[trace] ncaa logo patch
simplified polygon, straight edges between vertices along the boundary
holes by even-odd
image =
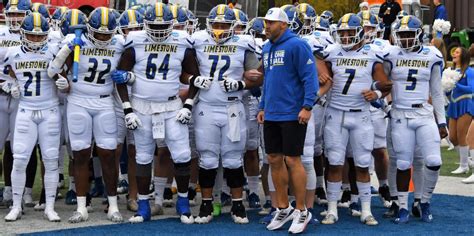
[[[379,41],[375,41],[375,45],[380,46],[382,46],[382,43]]]
[[[318,37],[322,36],[321,35],[321,33],[319,32],[315,32],[314,35]]]
[[[177,37],[180,35],[176,32],[172,32],[171,36],[172,35],[173,37]]]
[[[240,38],[238,36],[234,36],[232,39],[233,42],[237,42]]]
[[[423,50],[423,54],[427,55],[430,51],[430,49],[429,48],[425,48],[424,46]]]

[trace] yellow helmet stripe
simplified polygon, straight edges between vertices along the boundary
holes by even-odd
[[[163,17],[163,3],[159,2],[160,3],[156,3],[155,6],[155,13],[156,17]]]
[[[108,24],[109,16],[108,18],[109,10],[107,8],[103,7],[101,10],[101,25],[103,26],[107,26]]]
[[[404,16],[401,20],[401,27],[407,27],[408,21],[410,20],[410,16]]]
[[[60,10],[61,14],[65,13],[68,9],[68,8],[63,6],[63,7],[60,8]]]
[[[18,5],[18,0],[11,0],[10,3],[10,5]]]
[[[32,8],[33,12],[37,12],[41,4],[42,3],[33,3],[33,4]]]
[[[301,4],[301,8],[300,9],[302,13],[306,13],[307,8],[307,4],[303,4],[305,3]]]
[[[222,4],[218,6],[217,11],[217,15],[223,15],[225,11],[226,7],[226,5]]]
[[[34,14],[33,12],[33,22],[34,28],[39,27],[41,28],[41,15],[39,13],[35,12]]]
[[[127,10],[127,12],[129,19],[129,24],[135,24],[136,22],[136,18],[135,11],[133,10]]]
[[[177,18],[178,16],[178,7],[177,5],[173,5],[172,7],[171,5],[171,9],[173,16],[173,18]]]
[[[78,20],[79,10],[75,9],[74,8],[71,12],[71,26],[77,25],[78,24]]]
[[[240,16],[239,11],[241,10],[237,9],[234,9],[234,13],[237,21],[240,21]]]
[[[368,11],[363,11],[363,19],[365,20],[369,20],[370,18],[370,12]]]

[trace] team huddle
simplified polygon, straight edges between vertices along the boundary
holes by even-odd
[[[371,189],[369,168],[373,165],[379,182],[379,196],[388,210],[383,216],[393,218],[395,223],[409,222],[408,192],[412,166],[414,170],[415,200],[410,214],[431,223],[430,202],[439,174],[441,164],[440,139],[447,135],[441,76],[444,62],[440,52],[434,47],[423,45],[422,22],[415,17],[402,13],[392,27],[391,41],[381,39],[384,29],[378,17],[368,11],[346,14],[336,23],[332,22],[332,12],[324,11],[319,17],[309,4],[287,5],[280,8],[287,14],[289,29],[304,40],[311,49],[318,72],[319,89],[307,127],[302,161],[307,179],[305,204],[308,214],[293,217],[285,210],[276,208],[275,191],[268,162],[264,155],[260,158],[259,149],[265,153],[261,126],[257,120],[260,98],[266,93],[262,89],[264,68],[279,64],[278,55],[263,54],[262,49],[267,42],[265,18],[259,17],[249,20],[244,12],[224,5],[215,6],[207,17],[205,30],[201,30],[192,12],[181,6],[161,3],[134,6],[122,13],[103,7],[95,9],[88,17],[77,9],[58,8],[51,17],[43,4],[31,4],[29,0],[11,0],[5,9],[7,27],[0,28],[1,100],[0,150],[8,138],[11,142],[13,158],[10,212],[5,217],[5,221],[16,221],[22,217],[27,165],[34,147],[39,143],[44,169],[44,214],[51,223],[62,220],[54,209],[59,178],[58,167],[61,145],[66,144],[71,150],[77,209],[67,221],[77,223],[88,220],[89,164],[93,149],[100,160],[107,199],[107,218],[114,223],[124,221],[117,204],[119,170],[116,154],[126,145],[135,152],[128,160],[135,171],[133,175],[129,172],[127,181],[136,188],[135,194],[130,192],[128,209],[137,212],[128,222],[137,223],[151,220],[152,215],[163,214],[164,204],[174,205],[182,223],[210,223],[220,212],[221,205],[230,204],[232,220],[238,224],[248,223],[245,205],[259,210],[268,229],[275,230],[293,218],[292,233],[302,232],[317,214],[312,209],[314,204],[327,204],[327,211],[321,212],[323,225],[338,222],[338,207],[348,208],[351,215],[356,216],[366,225],[377,225],[378,221],[371,211]],[[153,175],[157,155],[171,157],[170,174]],[[168,178],[175,178],[178,196],[175,202],[162,200]],[[191,205],[195,204],[195,184],[200,186],[201,202],[198,215],[192,216]],[[263,187],[266,202],[260,203],[260,182]],[[150,186],[154,186],[155,200],[150,206]]]

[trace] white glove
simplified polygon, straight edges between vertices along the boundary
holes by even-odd
[[[18,99],[20,96],[20,88],[18,84],[14,83],[11,88],[10,93],[13,98]]]
[[[191,80],[196,87],[202,89],[208,90],[211,87],[213,78],[211,77],[198,76],[191,79]]]
[[[1,88],[5,93],[10,94],[13,83],[10,81],[5,81],[0,84]]]
[[[184,102],[183,108],[180,109],[176,116],[177,121],[178,121],[183,124],[187,124],[190,122],[192,115],[192,110],[194,102],[194,100],[192,99],[186,99],[185,104]]]
[[[223,91],[228,92],[233,92],[237,91],[242,90],[245,88],[245,83],[242,81],[238,81],[230,78],[226,78],[223,80],[219,81],[219,83]]]
[[[58,89],[61,90],[67,90],[65,89],[69,88],[69,84],[68,80],[64,77],[62,75],[58,74],[58,78],[55,83]]]
[[[130,130],[134,130],[141,126],[142,126],[142,124],[140,120],[136,114],[132,112],[125,115],[125,121],[126,127]]]

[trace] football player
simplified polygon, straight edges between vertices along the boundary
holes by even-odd
[[[113,81],[110,77],[111,73],[116,67],[123,50],[123,38],[115,35],[117,23],[115,17],[108,8],[100,7],[91,12],[87,24],[87,32],[79,38],[74,37],[72,41],[62,47],[57,56],[50,64],[48,72],[51,76],[60,73],[65,61],[68,69],[72,68],[73,50],[74,45],[81,46],[78,69],[78,77],[71,89],[67,99],[67,118],[70,141],[74,156],[74,170],[77,194],[77,209],[69,219],[69,223],[79,223],[88,219],[88,211],[86,207],[86,194],[89,188],[89,174],[88,169],[91,152],[91,142],[93,136],[97,147],[97,152],[100,160],[107,192],[108,206],[107,218],[114,223],[124,221],[117,207],[117,172],[114,154],[117,144],[117,127],[112,94],[114,87]]]
[[[325,117],[326,123],[324,131],[324,142],[329,162],[329,168],[327,188],[328,196],[328,212],[322,222],[324,224],[333,224],[338,220],[337,203],[341,189],[342,173],[346,152],[346,146],[350,142],[352,149],[356,168],[357,184],[360,195],[362,210],[360,218],[361,222],[368,225],[377,225],[378,223],[372,215],[370,205],[371,198],[370,183],[370,176],[368,170],[371,160],[371,152],[373,148],[374,133],[369,108],[369,102],[382,97],[382,92],[388,92],[392,86],[384,72],[382,64],[383,58],[369,45],[363,45],[363,34],[362,19],[354,14],[350,13],[343,16],[339,21],[336,32],[338,44],[328,46],[324,51],[323,58],[331,69],[333,77],[332,91],[329,97],[329,103]]]
[[[11,140],[13,134],[15,117],[18,104],[18,99],[20,92],[15,86],[12,91],[13,82],[9,75],[8,70],[4,70],[0,75],[0,82],[2,89],[0,92],[0,118],[2,121],[0,124],[0,150],[4,150],[3,162],[5,186],[3,190],[3,204],[9,206],[12,202],[12,192],[10,175],[12,170],[13,160]],[[31,6],[31,2],[28,0],[11,0],[5,7],[5,13],[6,27],[4,26],[0,27],[0,67],[5,69],[5,65],[3,65],[8,48],[21,45],[20,32],[21,22],[30,10]]]
[[[178,96],[180,84],[180,76],[183,68],[194,68],[188,64],[189,59],[195,62],[189,35],[184,31],[173,31],[173,15],[169,7],[161,3],[155,3],[152,7],[148,8],[145,15],[143,31],[131,32],[127,35],[126,48],[119,65],[113,76],[114,80],[120,84],[118,88],[124,109],[126,126],[134,131],[136,151],[138,194],[138,210],[135,216],[130,218],[130,222],[138,223],[150,220],[151,212],[148,197],[151,175],[153,158],[157,143],[164,142],[169,149],[174,163],[174,172],[178,189],[178,197],[176,205],[176,209],[182,223],[191,224],[195,221],[191,214],[188,197],[188,189],[190,174],[190,164],[191,156],[188,133],[187,120],[181,118],[190,115],[190,110],[181,112],[182,103]],[[133,84],[130,99],[125,83]],[[189,106],[190,101],[186,101],[185,107]]]
[[[15,81],[15,86],[22,88],[19,103],[19,108],[15,123],[13,154],[14,158],[12,174],[13,206],[9,213],[5,218],[6,221],[15,221],[22,216],[22,197],[26,180],[26,170],[32,150],[38,141],[40,145],[45,169],[44,184],[46,198],[45,217],[52,222],[60,221],[60,217],[54,210],[54,205],[59,176],[58,171],[58,158],[60,142],[61,116],[58,106],[59,102],[57,94],[57,88],[63,90],[68,88],[68,81],[63,77],[56,78],[56,86],[54,80],[49,77],[47,73],[48,63],[54,58],[57,51],[57,47],[48,46],[48,34],[50,29],[48,20],[39,13],[35,12],[24,18],[21,25],[22,45],[9,49],[4,63],[9,69],[9,74]]]
[[[207,77],[201,77],[202,81],[193,83],[200,89],[199,102],[194,109],[194,120],[197,149],[200,154],[199,182],[201,187],[202,202],[199,214],[196,218],[196,223],[209,223],[212,219],[213,208],[212,203],[212,192],[219,164],[221,158],[227,185],[231,188],[232,202],[231,215],[235,223],[249,223],[242,200],[245,179],[242,164],[242,155],[245,149],[246,137],[245,111],[241,102],[243,89],[259,85],[261,73],[256,70],[259,66],[258,60],[254,53],[255,47],[253,38],[247,35],[234,35],[234,29],[236,18],[234,11],[222,3],[212,9],[207,18],[207,30],[196,32],[193,36],[194,46],[196,50],[200,74]],[[243,79],[244,72],[250,72],[249,79]]]
[[[430,201],[439,176],[439,170],[442,163],[440,149],[440,139],[447,136],[443,94],[441,86],[441,73],[443,66],[443,58],[440,52],[434,47],[421,45],[423,35],[422,24],[420,20],[414,16],[405,16],[394,25],[392,35],[397,47],[391,47],[386,60],[390,62],[390,76],[393,81],[391,118],[390,122],[391,128],[390,134],[396,159],[398,200],[400,209],[395,219],[395,223],[405,223],[409,222],[408,203],[408,191],[410,179],[410,169],[412,165],[416,146],[420,147],[425,164],[423,186],[423,193],[420,204],[422,221],[431,222],[433,218],[430,208]],[[428,101],[431,96],[432,106]]]

